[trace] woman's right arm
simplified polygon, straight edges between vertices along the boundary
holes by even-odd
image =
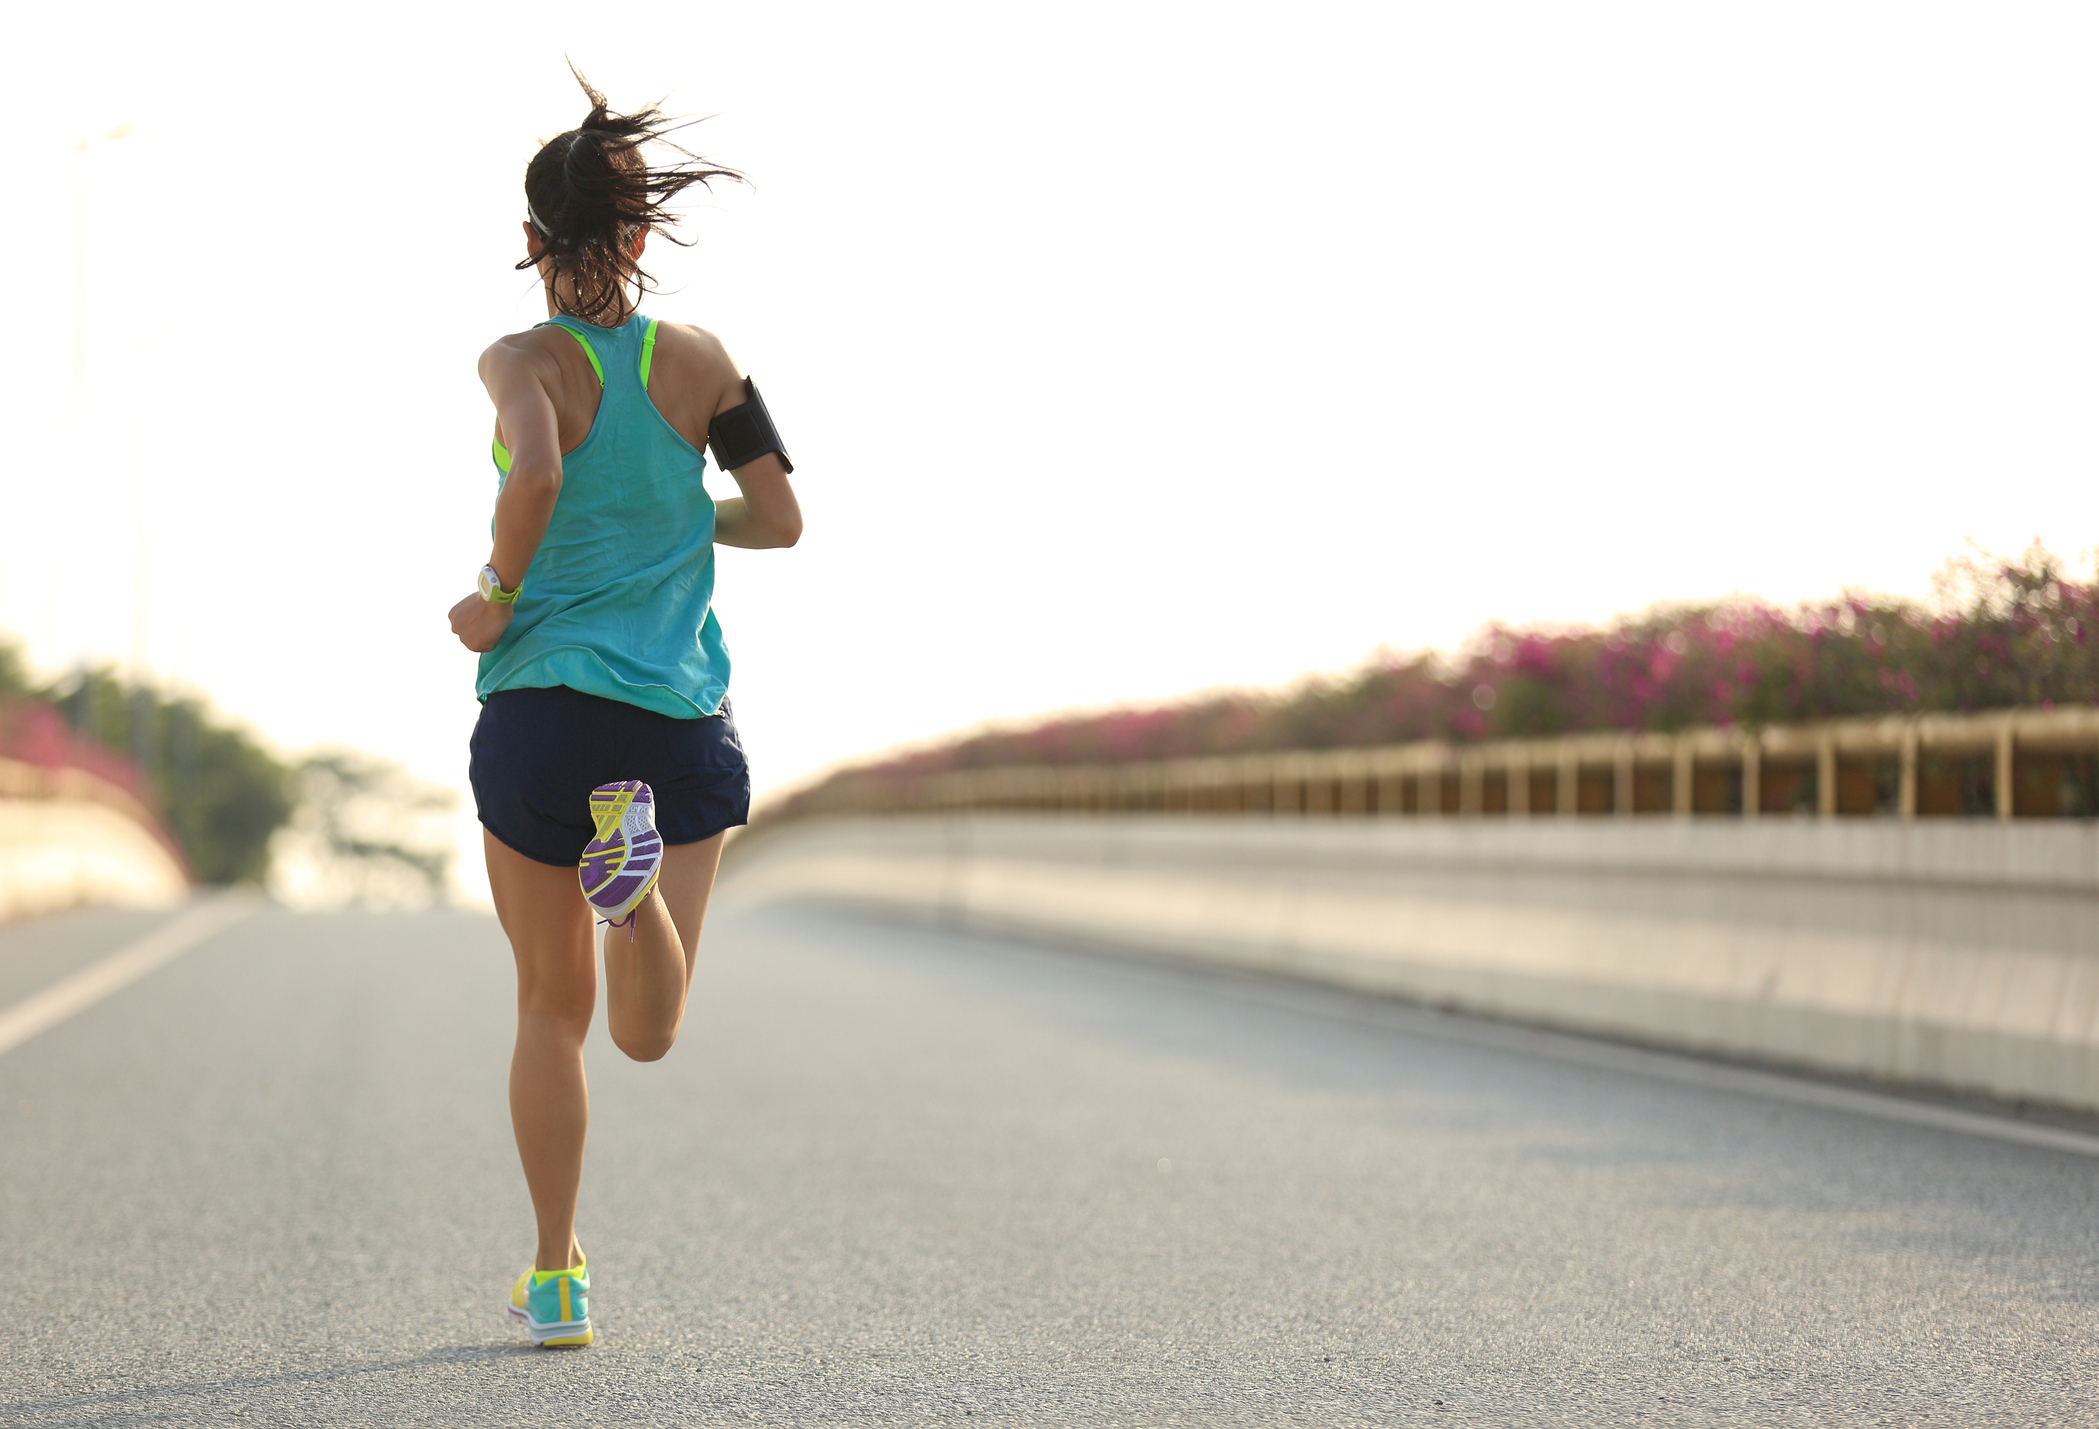
[[[479,373],[497,410],[498,424],[512,460],[496,504],[493,549],[489,560],[504,591],[515,591],[523,582],[553,514],[563,478],[557,413],[552,394],[561,377],[558,364],[526,335],[501,338],[481,356]],[[458,602],[450,612],[451,627],[467,648],[480,652],[494,648],[507,628],[515,606],[483,600],[477,592]]]

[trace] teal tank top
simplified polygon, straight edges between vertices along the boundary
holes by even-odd
[[[637,314],[618,328],[599,328],[564,316],[551,320],[581,343],[601,383],[600,405],[586,439],[562,459],[562,486],[544,539],[533,560],[504,639],[480,657],[475,689],[480,700],[501,690],[563,686],[685,719],[716,715],[728,688],[729,658],[713,608],[715,507],[703,483],[704,457],[663,418],[646,393],[658,323]],[[499,492],[511,463],[499,441],[494,450]]]

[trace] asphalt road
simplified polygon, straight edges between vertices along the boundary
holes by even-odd
[[[2034,1423],[2099,1421],[2099,1159],[1584,1067],[1362,1019],[1358,1000],[805,909],[721,917],[709,934],[685,1039],[662,1064],[629,1064],[598,1034],[591,1051],[595,1116],[581,1237],[592,1258],[598,1345],[582,1352],[525,1349],[500,1310],[532,1239],[503,1104],[511,1001],[507,950],[493,920],[459,914],[302,916],[266,910],[0,1058],[1,1176],[11,1343],[0,1359],[0,1427],[51,1424],[1373,1423],[1410,1422]],[[0,1006],[137,938],[154,916],[84,912],[0,929]]]

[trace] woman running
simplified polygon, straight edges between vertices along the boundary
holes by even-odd
[[[652,168],[642,150],[673,130],[655,107],[620,116],[578,75],[591,106],[581,126],[546,142],[526,168],[525,260],[543,281],[549,322],[499,340],[480,357],[479,372],[496,409],[494,456],[500,474],[491,555],[474,593],[451,608],[451,629],[480,656],[470,768],[494,902],[517,961],[519,1022],[508,1088],[514,1130],[537,1221],[537,1256],[512,1289],[508,1307],[538,1345],[590,1344],[587,1265],[574,1231],[589,1110],[582,1053],[597,994],[593,919],[609,923],[603,951],[609,1034],[623,1053],[641,1062],[663,1058],[678,1037],[725,830],[746,823],[751,783],[726,694],[731,666],[712,604],[715,543],[755,548],[793,546],[803,528],[786,455],[757,393],[711,333],[645,318],[636,303],[653,285],[639,264],[651,234],[669,235],[669,203],[690,185],[741,177],[674,148],[675,162]],[[703,446],[742,494],[716,502],[703,487]]]

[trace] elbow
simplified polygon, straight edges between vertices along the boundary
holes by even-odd
[[[803,533],[803,518],[798,506],[792,503],[768,504],[748,509],[748,545],[759,548],[776,549],[794,547]]]
[[[560,464],[547,465],[516,463],[505,479],[504,488],[507,492],[514,488],[522,495],[529,495],[550,502],[559,496],[563,479]]]

